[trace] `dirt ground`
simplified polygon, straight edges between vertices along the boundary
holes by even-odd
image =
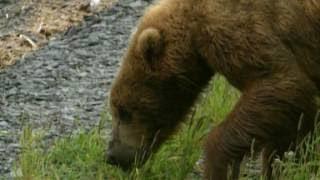
[[[22,57],[27,53],[38,49],[44,46],[50,40],[54,39],[59,32],[64,32],[69,28],[75,26],[81,22],[84,18],[104,9],[110,7],[115,0],[101,0],[97,6],[90,6],[90,1],[88,0],[24,0],[19,1],[17,0],[8,0],[0,3],[0,69],[15,64],[16,60]]]

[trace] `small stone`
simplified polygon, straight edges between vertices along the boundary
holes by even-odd
[[[8,127],[9,126],[7,122],[5,121],[0,121],[0,127]]]
[[[93,10],[97,8],[100,3],[100,0],[90,0],[90,6],[91,10]]]
[[[20,144],[14,143],[7,146],[9,147],[6,147],[10,150],[11,150],[15,151],[13,150],[18,149],[21,147]]]

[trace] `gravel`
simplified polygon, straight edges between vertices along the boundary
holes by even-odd
[[[7,34],[10,32],[14,31],[12,30],[17,30],[20,26],[25,24],[27,16],[26,16],[31,7],[23,8],[21,6],[18,2],[20,1],[18,0],[0,0],[0,36]]]
[[[50,139],[75,132],[80,126],[85,129],[89,129],[95,126],[99,121],[101,112],[103,111],[108,92],[111,82],[115,75],[122,54],[126,46],[128,38],[136,22],[149,2],[140,0],[121,0],[111,8],[94,15],[86,17],[84,22],[80,25],[69,29],[55,40],[49,42],[47,46],[19,60],[16,65],[4,70],[0,71],[0,177],[12,178],[12,167],[20,151],[19,140],[22,128],[27,124],[36,129],[46,129],[47,134],[46,137]]]

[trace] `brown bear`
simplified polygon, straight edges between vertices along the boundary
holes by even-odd
[[[110,106],[113,118],[113,126],[112,137],[107,154],[110,163],[119,165],[124,168],[128,168],[134,163],[142,163],[167,139],[172,135],[183,120],[201,92],[215,74],[221,74],[235,87],[241,91],[242,95],[232,111],[220,125],[212,130],[205,143],[205,178],[213,180],[238,179],[240,162],[253,146],[255,151],[263,153],[263,174],[270,180],[272,172],[271,163],[275,156],[281,157],[285,151],[296,146],[304,136],[313,131],[317,109],[314,97],[319,96],[320,80],[320,1],[313,0],[161,0],[150,7],[145,13],[131,37],[128,49],[123,59],[122,64],[112,87],[110,97]],[[227,172],[230,167],[232,172]]]

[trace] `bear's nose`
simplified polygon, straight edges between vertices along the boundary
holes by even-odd
[[[106,159],[107,163],[113,165],[117,165],[118,161],[117,163],[116,151],[115,153],[116,150],[114,149],[120,144],[116,141],[115,140],[111,140],[109,143],[109,145],[107,149],[106,155]]]
[[[106,153],[107,157],[107,163],[112,165],[116,165],[117,163],[116,158],[112,152],[113,151],[109,149],[108,151],[107,149],[107,155]]]
[[[106,157],[106,162],[111,165],[117,166],[121,168],[121,169],[126,171],[130,169],[133,164],[131,163],[133,162],[131,157],[127,157],[126,154],[121,155],[116,152],[115,152],[112,150],[108,150],[106,154],[107,158]]]

